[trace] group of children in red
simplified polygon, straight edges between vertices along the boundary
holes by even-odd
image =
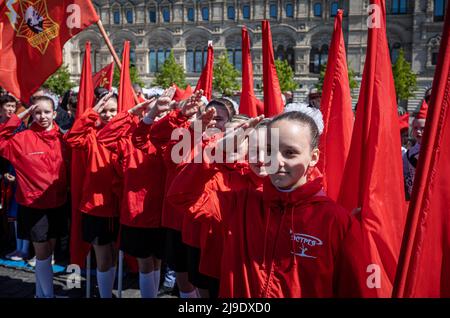
[[[65,222],[66,212],[62,208],[67,199],[68,183],[69,151],[83,152],[84,178],[82,196],[78,210],[82,213],[82,239],[93,245],[96,257],[98,284],[101,298],[111,297],[115,275],[117,254],[115,243],[120,230],[120,250],[138,259],[141,296],[145,298],[157,297],[162,258],[176,271],[180,298],[210,297],[369,297],[377,295],[366,283],[368,260],[359,222],[352,214],[327,197],[322,188],[321,173],[315,168],[320,156],[318,146],[323,126],[320,110],[303,105],[290,105],[281,115],[268,119],[239,115],[233,102],[227,98],[214,99],[205,104],[201,89],[185,100],[174,100],[175,88],[169,88],[160,97],[149,99],[125,112],[117,113],[117,96],[109,92],[97,101],[95,107],[82,114],[66,134],[61,134],[55,122],[55,105],[51,98],[44,96],[34,98],[34,105],[18,116],[2,103],[0,122],[0,155],[11,162],[17,173],[17,201],[19,205],[19,236],[32,241],[36,254],[36,297],[53,297],[53,276],[51,262],[55,239],[67,233]],[[223,163],[204,160],[199,164],[187,159],[177,163],[172,156],[179,151],[179,141],[187,136],[175,132],[193,133],[199,127],[203,136],[200,147],[226,159]],[[251,129],[260,138],[264,138],[263,147],[254,147],[243,134],[244,129]],[[33,122],[28,130],[14,133],[26,114],[32,115]],[[273,171],[267,171],[267,156],[277,168]],[[232,151],[223,145],[231,141],[235,143]],[[275,133],[278,143],[271,144]],[[250,152],[257,153],[256,158],[250,158]],[[214,127],[216,134],[206,133]]]

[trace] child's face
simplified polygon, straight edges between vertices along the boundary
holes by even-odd
[[[115,99],[109,99],[106,103],[106,104],[100,114],[99,114],[101,122],[104,124],[106,124],[114,118],[117,114],[117,103]]]
[[[215,123],[211,128],[216,128],[220,130],[221,131],[225,131],[225,124],[228,122],[229,118],[229,114],[226,108],[225,107],[221,107],[217,105],[212,106],[216,109],[216,116],[214,116],[213,121],[214,119]]]
[[[270,152],[274,151],[277,153],[271,153],[271,157],[276,161],[275,165],[278,166],[277,172],[269,175],[273,185],[280,189],[294,189],[306,183],[307,179],[307,174],[308,168],[315,166],[319,158],[319,149],[311,149],[311,132],[309,127],[305,124],[289,120],[280,120],[271,125],[271,128],[278,128],[279,136],[279,149],[272,149],[271,144],[271,138],[268,138],[269,148]]]
[[[33,116],[34,120],[38,125],[47,130],[49,130],[53,128],[53,121],[56,116],[56,112],[53,109],[53,107],[51,103],[47,101],[38,101],[36,104],[37,106],[33,112]]]
[[[422,138],[426,120],[424,119],[414,119],[412,125],[412,132],[413,138],[418,142],[416,143],[421,144]]]
[[[4,104],[3,104],[0,109],[0,117],[4,117],[9,118],[15,113],[16,109],[16,103],[14,102],[8,102]]]

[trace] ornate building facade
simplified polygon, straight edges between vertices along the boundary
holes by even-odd
[[[335,15],[339,7],[344,9],[343,31],[346,42],[348,63],[358,76],[363,72],[367,37],[367,12],[368,0],[201,0],[94,0],[93,2],[117,52],[121,52],[123,41],[131,41],[131,59],[146,84],[150,85],[156,73],[172,49],[178,63],[184,66],[188,81],[195,84],[206,58],[206,48],[209,40],[213,40],[216,57],[225,52],[237,69],[241,68],[241,27],[246,24],[251,39],[256,87],[261,83],[262,67],[262,54],[261,19],[269,19],[271,24],[275,56],[288,61],[294,70],[296,79],[300,85],[299,94],[303,94],[317,81],[321,65],[326,63]],[[436,64],[447,0],[386,0],[388,38],[392,61],[396,60],[401,48],[404,52],[418,78],[417,100],[421,98],[425,87],[431,84]],[[93,68],[96,72],[113,60],[96,26],[92,26],[72,40],[65,47],[65,61],[74,77],[79,77],[85,41],[92,41]],[[412,99],[408,108],[413,107],[418,101]]]

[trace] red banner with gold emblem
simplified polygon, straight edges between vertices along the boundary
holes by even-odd
[[[101,87],[105,88],[106,89],[111,90],[112,86],[114,71],[114,62],[112,62],[103,68],[103,69],[98,72],[93,76],[93,80],[94,88]]]
[[[64,44],[71,38],[92,24],[100,20],[91,2],[86,0],[5,0],[0,3],[0,23],[4,24],[1,36],[2,44],[0,51],[0,85],[12,94],[23,101],[28,102],[29,98],[45,81],[51,75],[62,65],[62,52]]]

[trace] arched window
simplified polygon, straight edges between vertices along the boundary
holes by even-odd
[[[166,22],[170,22],[170,12],[169,8],[165,7],[167,8],[163,8],[162,12],[163,14],[163,21]]]
[[[323,46],[319,48],[314,46],[311,50],[310,55],[310,73],[319,74],[321,70],[322,65],[326,64],[327,63],[328,55],[328,45],[321,45]]]
[[[134,48],[130,48],[130,63],[131,65],[135,65],[136,63],[136,55],[135,50]]]
[[[150,23],[156,23],[156,13],[155,9],[150,9],[149,12],[149,19]]]
[[[113,15],[114,24],[120,24],[120,10],[114,10]]]
[[[317,17],[321,17],[322,15],[322,4],[320,3],[315,3],[314,6],[314,16]]]
[[[227,11],[227,16],[229,20],[235,20],[235,10],[234,6],[228,6]]]
[[[243,8],[243,18],[246,19],[250,19],[250,6],[248,5],[244,5]]]
[[[238,49],[229,49],[227,50],[228,54],[228,58],[230,63],[239,71],[243,70],[242,69],[242,52],[240,48]]]
[[[335,17],[337,15],[338,7],[339,9],[339,4],[338,2],[334,2],[331,4],[330,11],[330,15],[331,17]]]
[[[434,20],[435,22],[444,21],[445,11],[445,0],[434,0]]]
[[[278,45],[275,52],[274,51],[275,59],[286,60],[287,60],[292,69],[295,70],[295,52],[292,46],[291,48],[290,46],[286,48],[282,45]]]
[[[126,15],[127,23],[132,24],[133,22],[133,10],[131,9],[126,9]]]
[[[157,48],[159,49],[150,49],[149,55],[149,59],[150,73],[155,73],[161,70],[161,68],[167,58],[169,57],[171,50],[169,49]]]
[[[91,45],[91,67],[92,73],[96,73],[98,69],[97,65],[99,61],[99,52],[95,45]],[[81,51],[80,56],[80,66],[82,67],[84,60],[85,55],[84,42],[83,45],[83,51]],[[81,46],[81,41],[80,44]]]
[[[406,14],[407,12],[407,0],[392,0],[391,9],[391,13],[394,14]]]
[[[286,17],[293,18],[294,16],[294,12],[292,3],[287,3],[285,8],[286,10]]]
[[[189,21],[193,22],[194,20],[194,8],[188,8],[187,13],[187,17],[188,21]]]
[[[209,21],[209,9],[208,7],[204,7],[201,9],[202,13],[202,17],[203,21]]]
[[[201,73],[204,65],[206,63],[207,55],[207,48],[202,49],[198,48],[194,48],[196,49],[188,49],[186,52],[186,68],[188,73]]]
[[[278,7],[276,3],[271,3],[270,6],[270,18],[273,19],[277,19],[278,15]]]
[[[394,64],[397,60],[400,52],[401,46],[401,44],[397,42],[391,46],[390,51],[391,63]]]

